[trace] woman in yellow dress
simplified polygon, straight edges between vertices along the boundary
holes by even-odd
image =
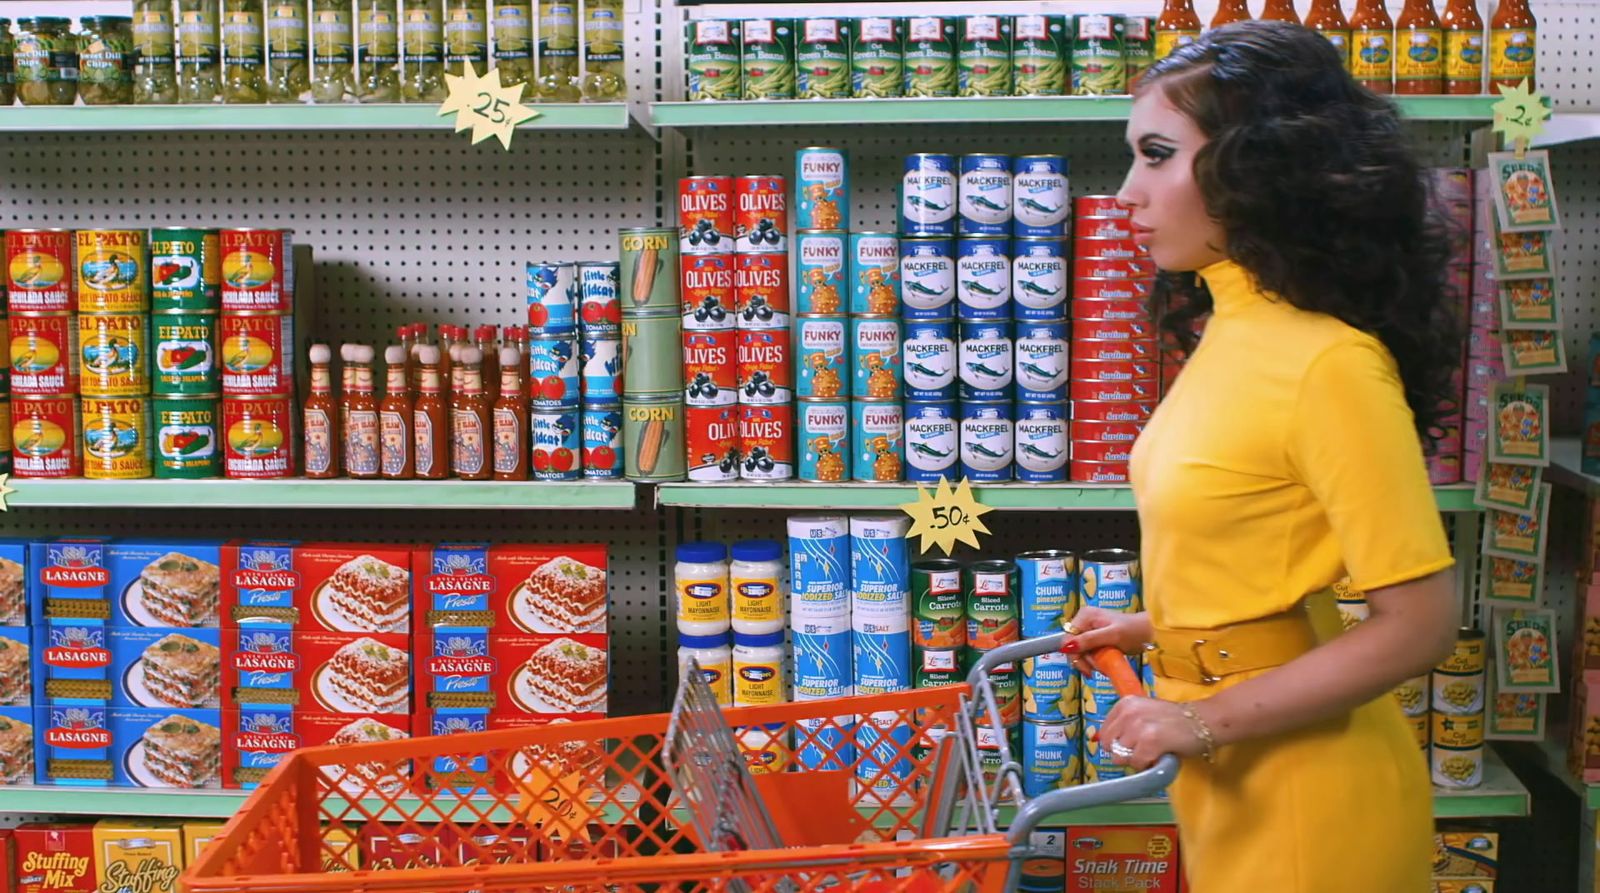
[[[1154,65],[1138,86],[1126,133],[1135,157],[1119,195],[1158,268],[1167,326],[1193,347],[1193,323],[1205,317],[1204,337],[1135,446],[1130,471],[1141,527],[1146,613],[1123,615],[1085,608],[1068,624],[1069,650],[1115,645],[1130,653],[1149,651],[1159,699],[1125,698],[1107,718],[1096,740],[1122,762],[1143,769],[1165,752],[1185,758],[1171,792],[1190,889],[1197,893],[1427,893],[1432,839],[1431,791],[1426,763],[1389,691],[1449,654],[1459,622],[1451,556],[1426,472],[1422,443],[1435,428],[1461,345],[1444,278],[1449,241],[1393,106],[1354,83],[1325,39],[1299,26],[1257,21],[1218,29]],[[1343,634],[1329,590],[1345,576],[1368,597],[1370,619]]]

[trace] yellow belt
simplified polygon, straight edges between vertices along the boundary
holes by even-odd
[[[1155,673],[1166,678],[1202,685],[1216,684],[1229,676],[1284,665],[1315,647],[1321,642],[1313,615],[1333,610],[1333,604],[1317,593],[1298,606],[1284,613],[1212,629],[1156,628],[1154,638],[1155,650],[1146,656]]]

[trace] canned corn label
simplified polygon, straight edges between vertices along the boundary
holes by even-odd
[[[144,314],[122,315],[101,315],[79,314],[80,373],[80,392],[85,396],[101,397],[140,396],[150,391],[147,318]]]
[[[858,400],[852,404],[853,419],[852,434],[856,441],[853,480],[868,482],[899,482],[904,477],[904,417],[901,405],[897,402],[867,402]]]
[[[796,395],[803,398],[818,398],[831,399],[849,396],[851,376],[848,366],[848,354],[846,338],[847,320],[844,316],[802,318],[797,320],[795,329],[799,346],[796,359],[797,371]]]
[[[1430,750],[1430,758],[1432,781],[1436,787],[1451,789],[1468,789],[1480,786],[1483,780],[1483,746],[1455,748],[1435,744]]]
[[[622,229],[619,234],[620,274],[625,278],[619,283],[626,291],[623,303],[630,312],[682,313],[677,280],[680,263],[676,229],[671,227]]]
[[[1066,159],[1058,155],[1017,156],[1013,162],[1013,236],[1020,238],[1058,238],[1065,234],[1065,222],[1069,213],[1069,187]]]
[[[1438,668],[1441,672],[1456,673],[1480,673],[1485,670],[1487,637],[1480,633],[1472,635],[1464,635],[1458,638],[1454,651]]]
[[[953,401],[924,403],[906,403],[905,448],[908,480],[921,483],[954,478],[958,456],[959,436]]]
[[[1063,482],[1066,478],[1066,467],[1069,453],[1065,404],[1019,404],[1015,426],[1015,451],[1017,480],[1033,482]]]
[[[1459,716],[1435,712],[1431,716],[1431,740],[1434,745],[1455,748],[1469,748],[1482,746],[1484,739],[1484,718],[1482,714]]]
[[[1010,233],[1012,216],[1012,180],[1009,157],[996,154],[969,154],[961,156],[959,163],[960,175],[958,194],[959,217],[958,230],[961,235],[1004,235]]]
[[[947,238],[902,238],[900,242],[900,277],[904,309],[903,314],[906,319],[944,319],[954,316],[951,306],[956,296],[956,272],[953,241]]]
[[[853,393],[859,398],[878,399],[892,399],[900,397],[902,388],[901,343],[900,320],[894,319],[851,317],[849,321],[854,371]]]
[[[1432,692],[1431,701],[1434,712],[1459,716],[1477,714],[1484,710],[1485,698],[1485,673],[1460,675],[1436,671],[1432,674],[1431,685]]]
[[[849,278],[851,286],[850,314],[900,315],[901,288],[898,237],[892,234],[878,233],[854,233],[849,236],[850,262]]]
[[[154,477],[170,479],[192,479],[216,477],[221,474],[221,456],[218,446],[218,401],[214,398],[179,398],[152,400],[152,409],[154,433],[152,439],[155,451]]]
[[[908,321],[905,325],[905,339],[902,346],[906,396],[909,400],[924,401],[940,401],[956,399],[956,346],[953,323],[946,321]]]
[[[1013,474],[1012,465],[1014,454],[1014,426],[1011,403],[984,403],[964,401],[961,406],[961,418],[959,443],[961,475],[972,481],[1011,481]]]
[[[847,464],[850,457],[850,406],[845,401],[804,401],[797,405],[800,457],[798,474],[799,480],[811,482],[842,482],[849,479]]]
[[[796,154],[796,205],[795,228],[799,230],[844,231],[849,230],[849,179],[847,157],[844,151],[836,148],[811,147],[798,150]],[[819,310],[811,312],[837,312]]]
[[[802,315],[831,315],[845,312],[842,296],[846,281],[846,238],[842,234],[801,232],[796,235],[797,252],[796,263],[796,311]]]
[[[1012,296],[1017,306],[1017,316],[1021,319],[1060,319],[1063,315],[1063,304],[1066,298],[1068,274],[1062,244],[1059,240],[1019,240],[1014,241],[1011,269]]]
[[[954,236],[957,204],[957,175],[954,157],[948,154],[914,153],[905,158],[900,194],[900,231],[907,236]]]
[[[80,311],[92,313],[137,313],[149,309],[145,277],[146,233],[134,230],[81,230],[76,233],[78,302]]]
[[[92,479],[138,479],[152,476],[149,409],[145,398],[101,398],[85,397],[83,403],[84,477]]]
[[[621,346],[623,361],[622,382],[625,394],[637,396],[661,396],[683,393],[683,332],[677,315],[625,317],[621,328]],[[569,403],[577,401],[576,382],[571,382],[575,388],[567,392]],[[558,369],[562,379],[568,382],[567,368],[564,364]]]
[[[216,360],[216,317],[196,314],[152,315],[154,368],[152,391],[157,397],[193,394],[216,394],[219,390],[218,366]]]
[[[681,398],[675,396],[659,399],[627,398],[623,404],[626,478],[638,480],[678,480],[684,478],[686,453],[682,446],[685,437],[684,414]]]
[[[1061,401],[1065,399],[1068,370],[1068,349],[1065,323],[1032,323],[1020,325],[1015,343],[1015,375],[1017,399],[1023,401]]]

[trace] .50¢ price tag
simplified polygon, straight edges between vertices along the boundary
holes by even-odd
[[[963,478],[953,489],[948,480],[941,479],[933,492],[918,486],[918,500],[900,507],[914,520],[908,536],[920,538],[920,551],[925,553],[937,545],[948,557],[958,542],[963,542],[975,548],[979,547],[978,534],[991,534],[980,518],[993,509],[978,502],[967,480]]]
[[[538,116],[540,112],[521,104],[520,97],[526,85],[502,87],[496,69],[480,76],[470,62],[462,76],[446,74],[449,95],[437,113],[441,116],[456,114],[455,132],[471,129],[473,145],[494,136],[508,150],[517,125]]]

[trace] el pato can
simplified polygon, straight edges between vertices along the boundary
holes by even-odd
[[[615,334],[619,329],[621,319],[620,276],[618,262],[591,262],[576,263],[576,272],[578,307],[577,314],[580,325],[584,332],[597,335]]]
[[[1012,399],[1014,388],[1014,349],[1010,322],[998,321],[964,322],[959,325],[958,368],[959,392],[962,400],[987,401],[1008,401]]]
[[[528,344],[529,368],[528,373],[531,404],[536,408],[546,409],[578,406],[582,389],[576,335],[572,332],[546,332],[530,332]]]
[[[685,475],[685,419],[681,396],[673,394],[664,396],[625,396],[623,402],[625,461],[626,477],[631,480],[682,480]]]
[[[18,396],[51,396],[76,393],[78,389],[79,356],[78,351],[78,329],[70,313],[35,314],[30,313],[12,316],[9,321],[10,343],[11,394]]]
[[[959,451],[961,476],[975,482],[1009,481],[1013,479],[1014,439],[1014,409],[1010,402],[986,402],[964,401],[961,405],[961,419],[959,431]]]
[[[849,367],[849,353],[847,339],[848,320],[844,315],[821,317],[799,317],[794,324],[798,343],[796,355],[796,396],[805,399],[836,399],[850,396],[851,371]]]
[[[785,253],[788,247],[787,229],[788,225],[787,186],[785,177],[772,175],[745,175],[735,179],[735,224],[736,240],[734,250],[739,253]]]
[[[956,268],[954,240],[943,237],[933,238],[903,238],[899,239],[901,288],[904,319],[948,319],[955,315],[953,304],[956,298]]]
[[[693,176],[680,179],[678,193],[679,252],[688,255],[713,254],[730,254],[734,251],[735,235],[734,192],[733,178],[725,176]]]
[[[736,359],[738,332],[730,329],[718,331],[685,331],[682,335],[685,391],[685,404],[690,407],[728,406],[737,403],[738,383]]]
[[[1016,409],[1014,454],[1017,480],[1032,482],[1062,482],[1066,480],[1069,455],[1066,406],[1062,403],[1018,403]]]
[[[13,472],[18,479],[78,477],[82,475],[81,424],[77,398],[73,396],[52,396],[46,397],[17,395],[12,401]]]
[[[899,231],[907,236],[954,236],[956,229],[958,174],[954,155],[933,153],[912,153],[905,158],[900,188]]]
[[[620,284],[624,291],[622,302],[626,313],[681,313],[679,272],[680,260],[676,229],[672,227],[638,227],[619,230]]]
[[[848,160],[844,150],[830,147],[807,147],[796,151],[795,214],[795,229],[846,231],[850,229],[849,183]]]
[[[526,285],[527,321],[531,330],[542,332],[567,333],[577,328],[577,312],[574,306],[578,298],[577,269],[573,263],[556,261],[539,261],[526,263]]]
[[[849,262],[848,277],[851,289],[849,312],[853,314],[878,315],[899,315],[901,311],[900,249],[898,236],[892,233],[870,232],[850,233],[848,240]]]
[[[1028,639],[1060,632],[1078,610],[1078,574],[1077,557],[1073,552],[1058,550],[1043,550],[1018,554],[1021,631],[1022,638]]]
[[[790,354],[790,333],[788,329],[769,329],[765,330],[739,330],[737,342],[737,356],[738,400],[746,404],[780,404],[792,402],[794,396],[793,379],[794,371]]]
[[[71,312],[77,308],[75,287],[77,272],[73,231],[65,229],[12,229],[4,233],[7,303],[10,314]]]
[[[804,399],[796,405],[796,420],[799,457],[797,479],[808,482],[832,483],[850,480],[849,465],[851,461],[851,405],[845,400],[816,400]]]
[[[794,448],[793,431],[794,405],[786,404],[739,405],[740,423],[739,432],[741,447],[740,479],[747,480],[779,481],[792,479],[794,472]]]
[[[622,438],[622,413],[620,404],[585,404],[581,411],[582,477],[587,480],[622,479],[625,461],[625,445]]]
[[[154,477],[161,479],[199,479],[220,477],[222,470],[222,451],[220,446],[219,401],[216,396],[182,396],[178,397],[155,397],[151,402],[153,427]]]
[[[909,320],[904,324],[905,336],[902,346],[906,399],[913,401],[944,401],[955,400],[957,391],[956,382],[957,350],[954,322],[948,320]]]
[[[534,408],[530,414],[532,479],[542,481],[571,481],[581,478],[581,415],[577,406],[551,409]]]
[[[795,235],[796,248],[795,263],[795,312],[800,315],[827,315],[844,313],[846,309],[843,298],[846,289],[847,259],[846,249],[847,237],[843,233],[801,231]]]
[[[788,269],[788,256],[785,251],[760,254],[740,254],[735,257],[733,305],[737,327],[756,329],[787,328],[789,324],[790,292]]]
[[[220,392],[217,334],[218,317],[210,314],[192,313],[152,314],[152,392],[156,397],[216,394]]]
[[[1012,317],[1012,269],[1009,237],[961,237],[957,242],[956,278],[957,284],[957,317],[963,321],[1006,320]]]
[[[1015,239],[1012,244],[1013,255],[1011,273],[1012,295],[1019,320],[1057,320],[1062,318],[1067,288],[1067,265],[1061,241],[1057,239]]]
[[[877,400],[900,398],[902,391],[901,324],[898,318],[882,318],[850,317],[849,322],[851,352],[854,380],[852,391],[857,397]]]
[[[736,324],[735,301],[735,257],[730,254],[683,256],[680,265],[683,328],[691,330],[716,330],[734,328]]]
[[[1062,155],[1022,155],[1014,158],[1012,164],[1013,186],[1013,205],[1012,236],[1019,238],[1060,239],[1065,233],[1065,226],[1070,210],[1069,203],[1068,163]]]
[[[290,313],[293,309],[294,272],[291,229],[221,229],[219,236],[219,246],[222,258],[220,308],[225,313]]]
[[[83,426],[84,477],[91,479],[137,479],[150,477],[152,473],[151,423],[148,403],[145,397],[86,397],[82,400]]]
[[[217,230],[182,227],[166,227],[151,229],[149,246],[150,264],[150,298],[152,311],[158,314],[186,312],[216,312],[220,306],[221,272],[220,238]]]
[[[223,458],[223,475],[230,479],[271,479],[289,477],[295,473],[292,400],[287,396],[245,397],[224,396],[222,400]]]
[[[1010,156],[988,153],[961,155],[958,164],[960,174],[958,184],[958,232],[962,235],[1009,235],[1012,223],[1013,181]]]
[[[959,423],[954,400],[934,402],[907,402],[904,409],[905,429],[906,479],[913,482],[930,483],[942,479],[954,480],[958,469]]]
[[[879,402],[859,399],[852,403],[852,436],[854,440],[854,460],[852,464],[852,478],[857,481],[870,482],[900,482],[904,476],[905,454],[904,412],[900,403],[892,400]]]
[[[273,314],[225,314],[220,319],[220,355],[222,375],[222,391],[225,396],[284,396],[292,394],[294,389],[293,362],[293,318],[287,315]]]
[[[80,393],[87,397],[111,397],[140,396],[150,393],[149,318],[146,314],[113,314],[99,315],[83,313],[78,315],[80,355]]]
[[[1065,322],[1025,322],[1018,324],[1014,350],[1016,397],[1020,402],[1061,402],[1066,396],[1069,366]]]
[[[147,232],[142,230],[79,230],[75,233],[77,270],[76,283],[78,309],[84,313],[129,314],[148,312]]]

